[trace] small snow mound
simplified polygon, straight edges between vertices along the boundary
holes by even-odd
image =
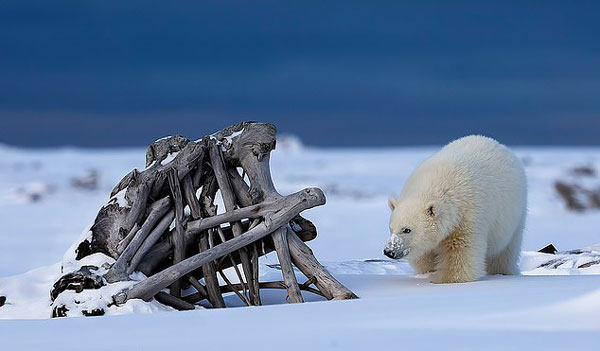
[[[276,150],[287,152],[296,152],[301,151],[304,147],[303,143],[299,137],[291,134],[283,134],[278,136],[276,141],[277,145]]]
[[[37,182],[30,182],[20,186],[11,189],[7,197],[7,199],[11,202],[19,204],[28,204],[40,201],[41,200],[48,195],[56,191],[56,187],[55,186],[45,182],[35,181]]]
[[[589,248],[558,252],[554,254],[528,251],[523,251],[520,264],[522,274],[527,275],[559,275],[600,274],[600,251],[598,251],[599,245],[595,245]]]

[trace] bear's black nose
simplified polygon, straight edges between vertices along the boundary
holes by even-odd
[[[383,254],[388,257],[393,259],[394,257],[393,251],[388,249],[389,248],[385,248],[383,251]]]

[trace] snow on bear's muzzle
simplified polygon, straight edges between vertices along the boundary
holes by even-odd
[[[406,256],[410,252],[410,248],[407,245],[405,240],[398,234],[392,233],[387,240],[387,244],[383,251],[384,255],[390,258],[395,259],[399,259]]]

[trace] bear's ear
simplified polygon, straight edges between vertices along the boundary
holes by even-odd
[[[432,202],[430,203],[429,203],[426,209],[426,211],[427,215],[431,217],[435,217],[437,216],[439,211],[437,203],[433,202]]]
[[[397,200],[391,197],[388,200],[388,205],[390,209],[391,210],[393,211],[397,204]]]

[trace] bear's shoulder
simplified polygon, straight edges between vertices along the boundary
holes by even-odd
[[[494,139],[486,136],[480,135],[470,135],[455,140],[446,145],[442,150],[442,152],[455,153],[470,153],[476,151],[482,152],[480,151],[492,150],[501,144]]]

